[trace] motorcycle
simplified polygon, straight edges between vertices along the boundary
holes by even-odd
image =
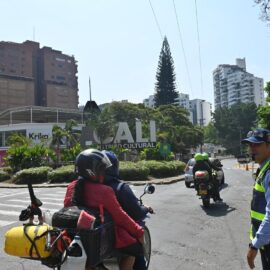
[[[209,175],[208,171],[196,171],[194,177],[194,187],[197,192],[197,196],[200,196],[200,199],[202,199],[203,205],[205,207],[209,207],[210,205],[210,200],[211,198],[214,199],[214,185],[213,180],[211,181]],[[212,175],[213,178],[216,178],[217,176],[215,172],[213,172]],[[214,181],[218,181],[216,180],[214,180]]]
[[[29,221],[21,226],[12,228],[5,233],[5,243],[4,248],[6,253],[10,255],[37,261],[49,268],[60,270],[103,270],[114,269],[118,269],[118,263],[121,255],[114,247],[114,225],[112,221],[101,223],[97,226],[89,229],[81,229],[62,227],[56,227],[51,224],[51,216],[46,209],[42,214],[41,208],[42,202],[35,196],[31,182],[28,187],[31,203],[26,209],[22,211],[19,217],[20,221]],[[147,268],[149,267],[151,254],[151,239],[150,232],[144,221],[140,221],[144,224],[144,242],[143,246],[145,263]],[[147,184],[144,188],[143,194],[139,198],[140,203],[143,204],[142,197],[146,194],[153,194],[156,188],[151,184]],[[70,208],[66,210],[71,212],[71,221],[74,222],[72,215],[77,211],[82,212],[83,210]],[[78,214],[75,220],[78,221]]]

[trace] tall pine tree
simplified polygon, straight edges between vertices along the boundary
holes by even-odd
[[[175,102],[175,98],[179,97],[176,91],[175,76],[174,67],[174,63],[172,58],[168,41],[166,37],[165,37],[162,45],[161,54],[160,52],[158,67],[156,77],[157,81],[155,87],[155,96],[154,98],[155,102],[155,106],[157,107],[161,105],[171,104]]]

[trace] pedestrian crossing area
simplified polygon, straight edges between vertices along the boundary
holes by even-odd
[[[27,208],[30,203],[30,198],[29,193],[27,189],[0,189],[0,228],[14,224],[19,222],[19,216],[22,210]],[[40,199],[43,204],[41,207],[41,211],[49,210],[51,214],[57,211],[63,207],[63,203],[66,190],[65,188],[44,188],[40,189],[34,189],[35,196]]]

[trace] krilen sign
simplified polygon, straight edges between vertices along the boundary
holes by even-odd
[[[114,146],[121,148],[131,149],[148,148],[148,147],[152,148],[156,146],[156,128],[155,121],[151,120],[149,123],[149,137],[143,139],[142,130],[142,124],[140,121],[136,121],[136,140],[134,140],[129,128],[128,123],[124,122],[119,122],[117,131],[114,137],[109,137],[105,139],[102,143],[103,149],[109,149]],[[100,140],[97,135],[95,131],[91,131],[88,127],[84,127],[82,130],[81,142],[83,146],[88,146],[94,143],[101,144]]]

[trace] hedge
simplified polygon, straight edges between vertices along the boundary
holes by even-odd
[[[51,183],[57,183],[70,182],[75,179],[77,177],[75,172],[74,171],[74,165],[66,165],[68,166],[63,166],[54,170],[49,172],[48,175],[48,181]]]
[[[38,167],[34,168],[24,169],[18,172],[14,175],[12,179],[14,183],[19,184],[26,184],[30,181],[33,184],[41,183],[49,181],[48,180],[48,172],[52,170],[52,168],[44,166],[42,167]]]
[[[11,167],[1,167],[0,170],[5,172],[9,174],[10,176],[13,172],[13,171]]]
[[[178,161],[158,161],[152,160],[150,161],[144,161],[134,162],[128,161],[124,162],[120,162],[120,166],[119,168],[120,174],[120,178],[127,181],[146,180],[151,176],[157,178],[170,177],[174,176],[179,175],[184,172],[185,163]],[[27,184],[29,179],[33,184],[45,182],[54,183],[67,183],[73,181],[77,177],[74,171],[74,165],[66,165],[68,166],[63,166],[54,170],[49,167],[42,167],[26,169],[20,171],[16,173],[12,179],[13,182],[17,184]],[[0,176],[0,181],[6,180],[9,178],[5,172],[4,180],[1,180],[1,173]]]
[[[120,162],[120,171],[119,169],[120,178],[127,181],[136,180],[146,180],[149,174],[150,170],[145,166],[141,166],[140,164],[132,162]]]
[[[10,179],[10,175],[5,171],[1,169],[0,172],[0,182]]]
[[[158,161],[152,160],[150,161],[142,161],[138,162],[138,165],[141,166],[146,166],[150,171],[150,175],[157,178],[168,177],[176,176],[181,174],[184,171],[185,163],[180,161],[166,161],[168,162],[162,161]]]

